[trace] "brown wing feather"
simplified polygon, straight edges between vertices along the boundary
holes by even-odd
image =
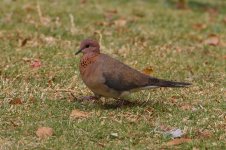
[[[147,86],[149,83],[149,76],[146,75],[141,73],[138,71],[124,64],[119,61],[112,58],[104,54],[101,55],[102,59],[100,60],[105,61],[100,64],[104,65],[100,68],[102,68],[103,76],[105,78],[105,82],[104,84],[113,89],[119,91],[126,91],[142,87]]]
[[[124,64],[119,61],[108,56],[104,54],[101,54],[102,60],[101,58],[102,62],[100,64],[104,66],[101,66],[101,67],[103,74],[102,74],[105,80],[104,84],[108,86],[108,87],[118,91],[127,91],[142,88],[164,87],[183,87],[191,85],[190,83],[182,82],[177,82],[164,80],[152,77],[144,74]]]

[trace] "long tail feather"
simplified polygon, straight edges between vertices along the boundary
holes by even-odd
[[[192,85],[191,83],[181,82],[177,82],[164,80],[155,78],[150,78],[149,81],[149,86],[158,87],[186,87]]]

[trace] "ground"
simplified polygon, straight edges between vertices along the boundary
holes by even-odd
[[[124,0],[118,1],[91,0],[69,1],[51,0],[47,1],[13,0],[1,0],[0,5],[0,115],[0,149],[133,149],[216,149],[226,149],[226,120],[225,87],[226,29],[226,1],[222,0],[215,1],[211,0],[187,0],[183,7],[179,7],[176,0],[128,1]],[[97,102],[80,100],[82,96],[92,95],[81,80],[78,69],[79,57],[74,55],[79,46],[80,41],[88,37],[96,38],[101,44],[101,51],[139,70],[156,77],[173,80],[191,82],[192,86],[188,88],[170,89],[155,89],[138,92],[130,95],[129,100],[123,104],[111,99],[103,99]],[[166,133],[173,129],[177,129],[183,132],[183,136],[175,139]],[[49,131],[40,127],[48,127]]]

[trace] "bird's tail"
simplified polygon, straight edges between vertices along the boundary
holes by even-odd
[[[186,87],[191,85],[191,83],[181,82],[168,81],[166,80],[154,78],[150,77],[149,79],[149,83],[148,86],[159,87]]]

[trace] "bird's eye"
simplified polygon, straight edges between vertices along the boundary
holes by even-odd
[[[89,45],[84,46],[87,48],[89,48]]]

